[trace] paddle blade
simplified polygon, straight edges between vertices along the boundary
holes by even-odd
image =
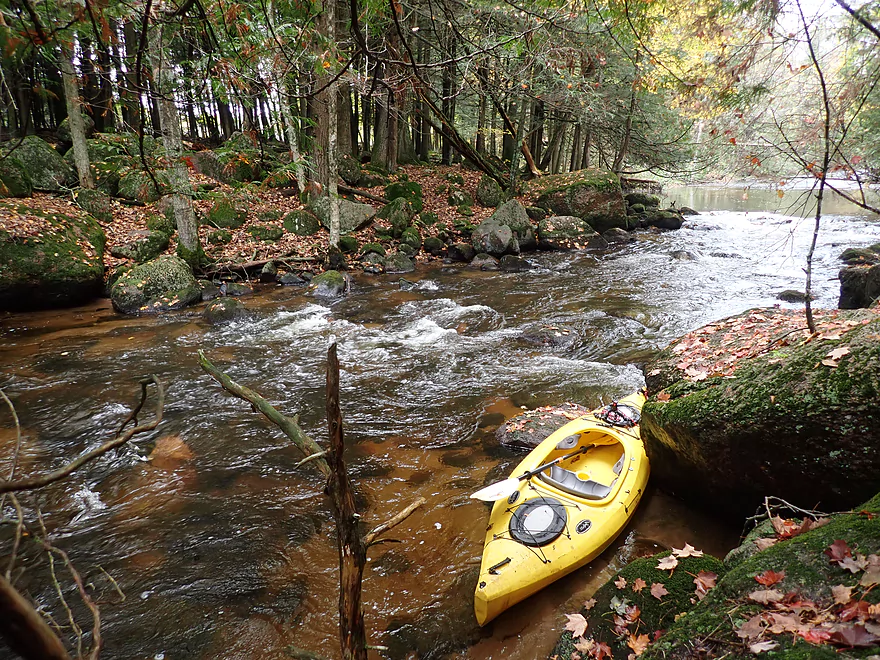
[[[515,477],[511,477],[505,480],[491,484],[470,495],[471,499],[477,499],[482,501],[491,502],[507,497],[517,489],[520,479]]]

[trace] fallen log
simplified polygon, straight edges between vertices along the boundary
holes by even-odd
[[[203,270],[199,273],[206,279],[225,274],[243,274],[247,275],[248,271],[260,268],[271,262],[276,262],[284,264],[288,262],[293,263],[298,263],[319,262],[323,260],[322,256],[300,257],[287,256],[287,254],[281,256],[259,260],[254,260],[236,264],[225,264],[215,265],[211,270]]]
[[[389,204],[388,200],[385,199],[362,190],[342,185],[338,185],[337,188],[339,192],[363,197],[382,204]]]

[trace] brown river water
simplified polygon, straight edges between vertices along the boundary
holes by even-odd
[[[467,496],[484,484],[505,476],[521,457],[499,446],[494,429],[525,408],[572,401],[593,407],[643,386],[639,365],[682,332],[751,307],[776,304],[777,291],[803,287],[801,267],[812,227],[791,204],[782,208],[774,190],[691,188],[670,191],[670,198],[704,211],[675,233],[639,233],[635,242],[601,251],[529,254],[536,267],[526,274],[487,273],[435,264],[406,276],[356,277],[350,296],[338,301],[319,300],[293,288],[264,288],[246,301],[255,319],[220,328],[203,325],[197,308],[157,318],[122,317],[104,301],[78,309],[0,316],[0,386],[16,403],[24,436],[22,474],[53,467],[109,438],[134,402],[139,378],[154,373],[167,385],[166,416],[159,429],[41,493],[40,503],[56,544],[68,552],[101,600],[105,659],[286,658],[295,648],[337,658],[337,560],[334,531],[319,477],[307,468],[293,468],[300,456],[276,429],[202,373],[195,358],[199,347],[236,380],[261,392],[320,441],[326,436],[323,385],[327,346],[338,342],[348,459],[366,524],[382,522],[419,496],[428,503],[387,536],[398,541],[372,548],[364,582],[364,606],[371,644],[388,647],[374,658],[542,658],[551,650],[565,619],[629,557],[687,542],[719,557],[736,544],[740,526],[716,520],[708,506],[699,511],[651,489],[624,534],[596,561],[478,629],[470,609],[488,508]],[[816,259],[817,306],[836,305],[838,256],[844,247],[880,242],[880,222],[837,203],[823,223]],[[41,559],[28,549],[19,563],[29,570],[19,584],[60,617]],[[0,468],[4,473],[14,436],[6,411],[0,418]],[[5,553],[11,525],[1,525],[0,542]],[[112,576],[126,597],[122,601],[106,574]]]

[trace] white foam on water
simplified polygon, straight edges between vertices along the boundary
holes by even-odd
[[[107,505],[101,501],[99,494],[93,491],[87,486],[83,485],[73,496],[74,506],[80,510],[72,520],[73,524],[89,518],[98,512],[107,508]]]

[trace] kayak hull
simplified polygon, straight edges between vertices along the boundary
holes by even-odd
[[[549,436],[518,465],[511,475],[520,476],[558,458],[557,464],[521,481],[516,492],[494,503],[487,529],[474,606],[477,621],[482,626],[510,607],[593,560],[613,542],[631,518],[645,490],[650,469],[637,426],[627,428],[608,425],[595,416],[594,411],[567,424]],[[618,402],[640,410],[645,399],[638,393]]]

